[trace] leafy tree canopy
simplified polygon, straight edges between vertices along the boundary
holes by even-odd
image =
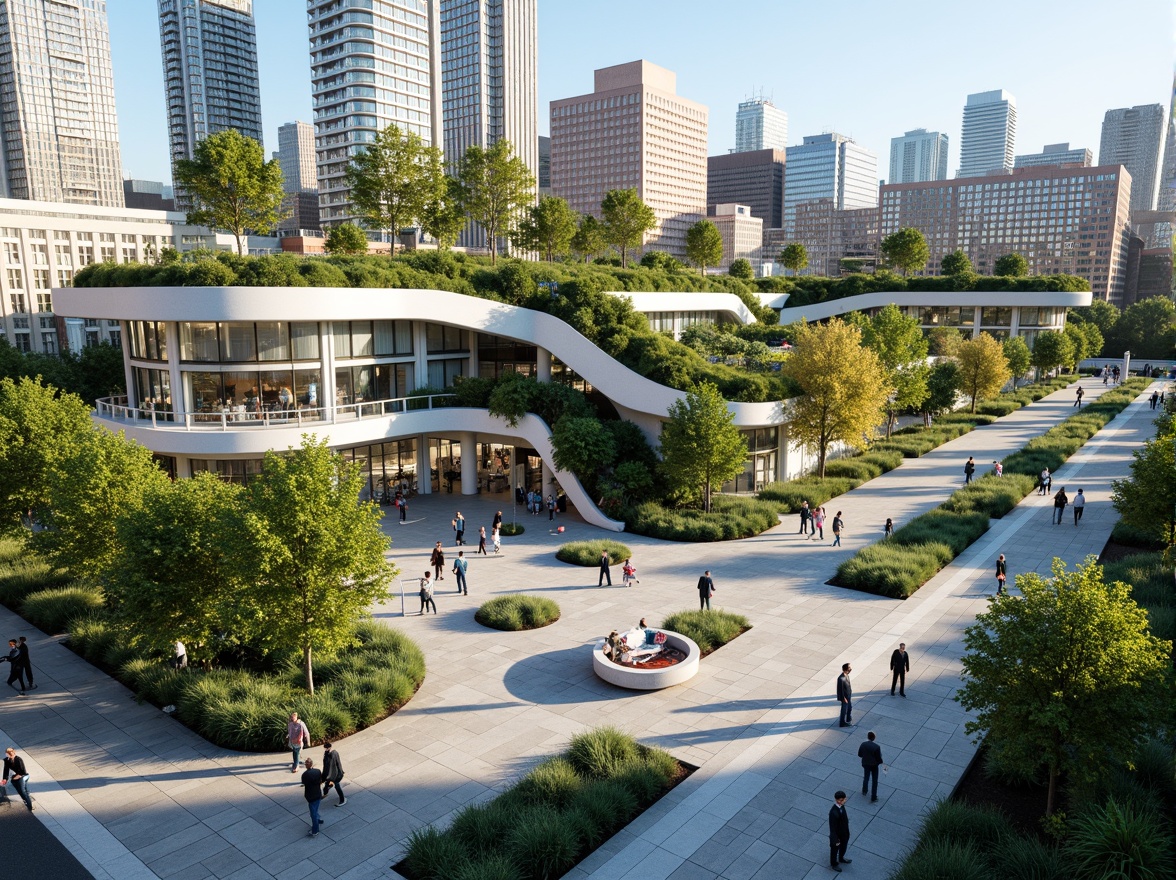
[[[592,215],[587,214],[581,217],[571,243],[572,250],[587,262],[592,258],[603,252],[607,246],[603,224]]]
[[[487,238],[492,265],[497,257],[498,238],[509,236],[513,225],[523,209],[533,203],[536,183],[534,177],[522,159],[514,155],[514,148],[508,140],[500,139],[486,149],[476,144],[470,146],[459,162],[456,176],[460,185],[461,203],[469,217],[482,226]]]
[[[723,254],[723,244],[721,235],[717,227],[712,221],[704,219],[695,223],[686,232],[686,250],[688,259],[697,266],[704,275],[708,266],[714,266],[721,262]]]
[[[1068,365],[1074,360],[1074,343],[1065,333],[1054,331],[1043,331],[1035,338],[1033,348],[1032,365],[1045,372]]]
[[[955,408],[960,385],[960,366],[955,360],[946,359],[938,362],[932,366],[927,380],[928,394],[921,411],[933,415],[949,412]]]
[[[964,340],[964,336],[957,327],[933,327],[927,334],[929,355],[940,357],[954,357],[958,350],[959,346]]]
[[[1136,302],[1126,309],[1107,336],[1104,350],[1108,356],[1118,358],[1126,351],[1130,351],[1134,360],[1152,358],[1170,359],[1176,356],[1176,304],[1166,297],[1153,297]]]
[[[327,233],[325,241],[325,249],[329,254],[354,255],[367,253],[368,241],[365,231],[353,223],[343,223],[331,228]]]
[[[1169,415],[1160,420],[1160,427],[1156,437],[1132,452],[1131,479],[1115,481],[1113,485],[1113,500],[1121,519],[1129,525],[1171,546],[1176,546],[1176,423]]]
[[[951,276],[969,274],[974,270],[970,258],[961,250],[956,250],[942,258],[940,266],[942,275]]]
[[[1023,338],[1017,336],[1008,338],[1003,344],[1003,352],[1012,376],[1015,380],[1025,375],[1032,363],[1032,355]]]
[[[1104,337],[1108,335],[1119,318],[1121,313],[1117,307],[1104,300],[1094,299],[1090,306],[1071,309],[1067,320],[1076,319],[1096,325]]]
[[[1011,253],[997,259],[994,265],[994,274],[998,276],[1017,277],[1028,275],[1028,263],[1025,257],[1017,253]]]
[[[928,396],[927,382],[929,370],[927,363],[928,344],[917,318],[906,316],[897,305],[888,304],[867,321],[862,330],[863,343],[877,354],[887,376],[887,383],[893,390],[892,404],[888,404],[887,435],[889,436],[897,411],[905,409],[917,409]]]
[[[753,281],[755,277],[753,268],[750,261],[745,258],[739,258],[732,261],[727,273],[732,277],[747,281]]]
[[[977,398],[993,396],[998,393],[1012,375],[1001,344],[989,334],[982,332],[979,336],[965,341],[960,345],[956,358],[960,368],[960,391],[970,398],[971,412],[975,412]]]
[[[670,406],[668,421],[664,422],[660,439],[662,455],[661,470],[671,488],[691,498],[701,495],[703,511],[710,512],[712,491],[742,471],[747,455],[746,439],[734,424],[734,416],[714,384],[703,383]]]
[[[883,239],[880,246],[880,252],[888,264],[900,270],[904,276],[911,272],[924,269],[930,257],[930,251],[923,233],[915,227],[905,227]]]
[[[803,269],[807,268],[809,262],[808,257],[807,250],[803,244],[798,242],[794,242],[785,246],[781,253],[780,258],[785,268],[790,270],[795,274],[799,274]]]
[[[515,246],[521,250],[539,252],[547,262],[568,254],[577,231],[578,216],[563,198],[542,196],[538,205],[528,209],[525,216],[519,223],[514,238]]]
[[[652,208],[642,201],[636,188],[621,190],[611,190],[606,193],[601,205],[604,231],[604,241],[620,250],[622,267],[627,266],[628,251],[640,247],[643,243],[645,234],[656,227],[656,217]]]

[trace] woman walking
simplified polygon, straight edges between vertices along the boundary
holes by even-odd
[[[429,571],[425,571],[424,576],[420,580],[420,597],[421,603],[420,614],[423,615],[428,607],[431,607],[434,614],[438,613],[434,598],[434,585]]]
[[[501,548],[501,542],[500,525],[495,525],[492,534],[492,541],[495,555],[499,555]]]
[[[826,514],[823,507],[817,507],[814,511],[812,519],[814,530],[814,534],[811,539],[823,541],[824,537],[823,532],[823,526],[826,518]]]
[[[486,548],[486,541],[487,539],[485,526],[481,526],[479,530],[479,543],[477,552],[483,555],[488,555]]]
[[[1007,576],[1007,568],[1004,554],[1000,554],[996,563],[997,595],[1005,594],[1005,587]]]

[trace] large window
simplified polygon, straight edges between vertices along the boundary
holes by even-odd
[[[132,358],[148,360],[167,360],[166,331],[166,324],[162,322],[140,321],[129,322],[129,328]]]
[[[319,325],[315,322],[236,322],[180,322],[181,360],[189,362],[226,363],[246,363],[262,361],[319,360]]]
[[[468,362],[464,359],[451,359],[430,361],[428,365],[428,386],[435,388],[447,388],[452,386],[456,377],[464,375],[464,365]]]
[[[981,326],[986,327],[1002,327],[1007,328],[1011,326],[1011,307],[986,307],[982,309],[981,320]]]
[[[227,482],[245,485],[262,472],[263,459],[227,460],[208,460],[192,459],[190,463],[193,476],[199,473],[208,472],[215,474]]]
[[[919,320],[921,325],[930,327],[943,326],[955,327],[962,326],[973,326],[975,318],[975,309],[971,307],[925,307],[919,309]]]
[[[135,382],[136,397],[139,409],[147,411],[171,411],[172,405],[169,372],[165,369],[134,368],[133,374]]]
[[[436,354],[461,351],[465,350],[463,342],[463,331],[457,327],[432,323],[427,323],[426,328],[427,352],[431,354]]]
[[[334,322],[332,327],[336,359],[379,357],[394,357],[409,356],[413,355],[412,321],[373,321]]]

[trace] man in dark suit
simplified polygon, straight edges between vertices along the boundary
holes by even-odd
[[[840,863],[849,864],[853,861],[844,857],[850,837],[848,818],[844,805],[847,796],[844,791],[836,791],[835,796],[835,805],[830,809],[829,820],[830,866],[834,871],[841,872]]]
[[[905,698],[905,674],[910,668],[909,656],[905,649],[905,643],[900,643],[899,647],[893,651],[889,666],[892,671],[892,678],[891,695],[895,695],[895,687],[898,686],[900,695]]]
[[[607,578],[608,586],[611,586],[610,559],[607,551],[602,551],[602,555],[600,559],[599,568],[598,586],[602,586]]]
[[[340,756],[333,748],[332,742],[324,742],[323,768],[321,772],[323,782],[322,795],[324,799],[333,787],[339,797],[337,806],[344,806],[346,800],[342,786],[344,772]]]
[[[710,599],[715,591],[713,581],[710,575],[710,570],[705,570],[704,575],[699,578],[697,586],[700,602],[700,610],[710,610]]]
[[[879,767],[884,763],[880,748],[875,740],[875,732],[871,731],[867,735],[868,739],[860,745],[858,755],[861,759],[864,772],[862,794],[867,794],[869,790],[869,784],[872,778],[872,791],[871,802],[877,802],[877,794]]]
[[[837,695],[840,705],[840,727],[852,726],[852,689],[849,674],[852,670],[850,663],[843,663],[842,672],[837,681]]]

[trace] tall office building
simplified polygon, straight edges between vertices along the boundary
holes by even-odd
[[[708,108],[676,94],[676,74],[644,60],[595,70],[593,93],[551,102],[551,182],[553,194],[566,199],[574,210],[600,216],[602,199],[609,190],[635,188],[643,201],[653,209],[658,223],[645,244],[684,259],[686,230],[705,214],[707,194],[707,154]]]
[[[8,0],[0,6],[0,197],[112,207],[124,206],[122,176],[105,0],[90,0],[86,3],[36,0]]]
[[[159,17],[172,164],[179,160],[192,158],[196,145],[208,135],[232,128],[262,143],[262,129],[255,26],[251,0],[159,0]],[[183,204],[186,200],[182,192],[177,192],[177,201]]]
[[[764,229],[781,227],[783,220],[784,172],[786,155],[784,150],[767,149],[710,156],[707,160],[707,205],[736,204],[749,207],[751,216],[762,219]]]
[[[537,180],[539,172],[537,121],[538,40],[537,23],[537,0],[440,0],[444,155],[451,168],[470,146],[488,147],[500,140],[507,140]],[[461,234],[458,244],[482,248],[486,243],[483,231],[472,224]]]
[[[1016,155],[1014,163],[1014,168],[1073,165],[1087,167],[1093,164],[1091,151],[1086,148],[1073,148],[1067,143],[1047,144],[1040,153]]]
[[[737,153],[769,149],[784,150],[787,146],[788,120],[786,112],[777,108],[768,99],[758,98],[739,103],[736,116],[736,145],[733,152]]]
[[[318,191],[316,168],[314,128],[311,124],[299,121],[295,121],[281,125],[278,130],[278,149],[272,156],[278,159],[283,176],[283,186],[286,193]]]
[[[877,207],[878,201],[878,187],[877,156],[848,137],[836,132],[804,137],[802,145],[787,147],[784,180],[784,226],[787,230],[795,220],[798,205],[819,200],[827,201],[836,210]]]
[[[906,183],[943,180],[948,178],[948,135],[938,132],[929,132],[925,129],[915,129],[891,140],[889,183]]]
[[[985,92],[968,95],[963,115],[960,166],[956,177],[988,175],[1001,170],[1011,170],[1013,166],[1016,129],[1016,98],[1002,89]]]
[[[345,175],[350,159],[386,127],[394,123],[403,132],[416,133],[426,145],[441,146],[441,65],[440,30],[436,0],[380,0],[376,4],[359,0],[308,0],[307,9],[310,32],[310,54],[321,221],[324,227],[359,219],[351,202]]]
[[[1164,131],[1164,108],[1160,103],[1119,109],[1108,110],[1104,117],[1099,155],[1099,165],[1123,164],[1132,176],[1132,210],[1150,210],[1155,208],[1161,149]]]
[[[1166,131],[1164,157],[1162,165],[1162,171],[1157,200],[1157,208],[1162,211],[1176,211],[1176,77],[1174,77],[1172,101],[1170,107]]]
[[[540,195],[551,195],[550,176],[551,138],[546,136],[538,136],[538,166],[537,181]]]

